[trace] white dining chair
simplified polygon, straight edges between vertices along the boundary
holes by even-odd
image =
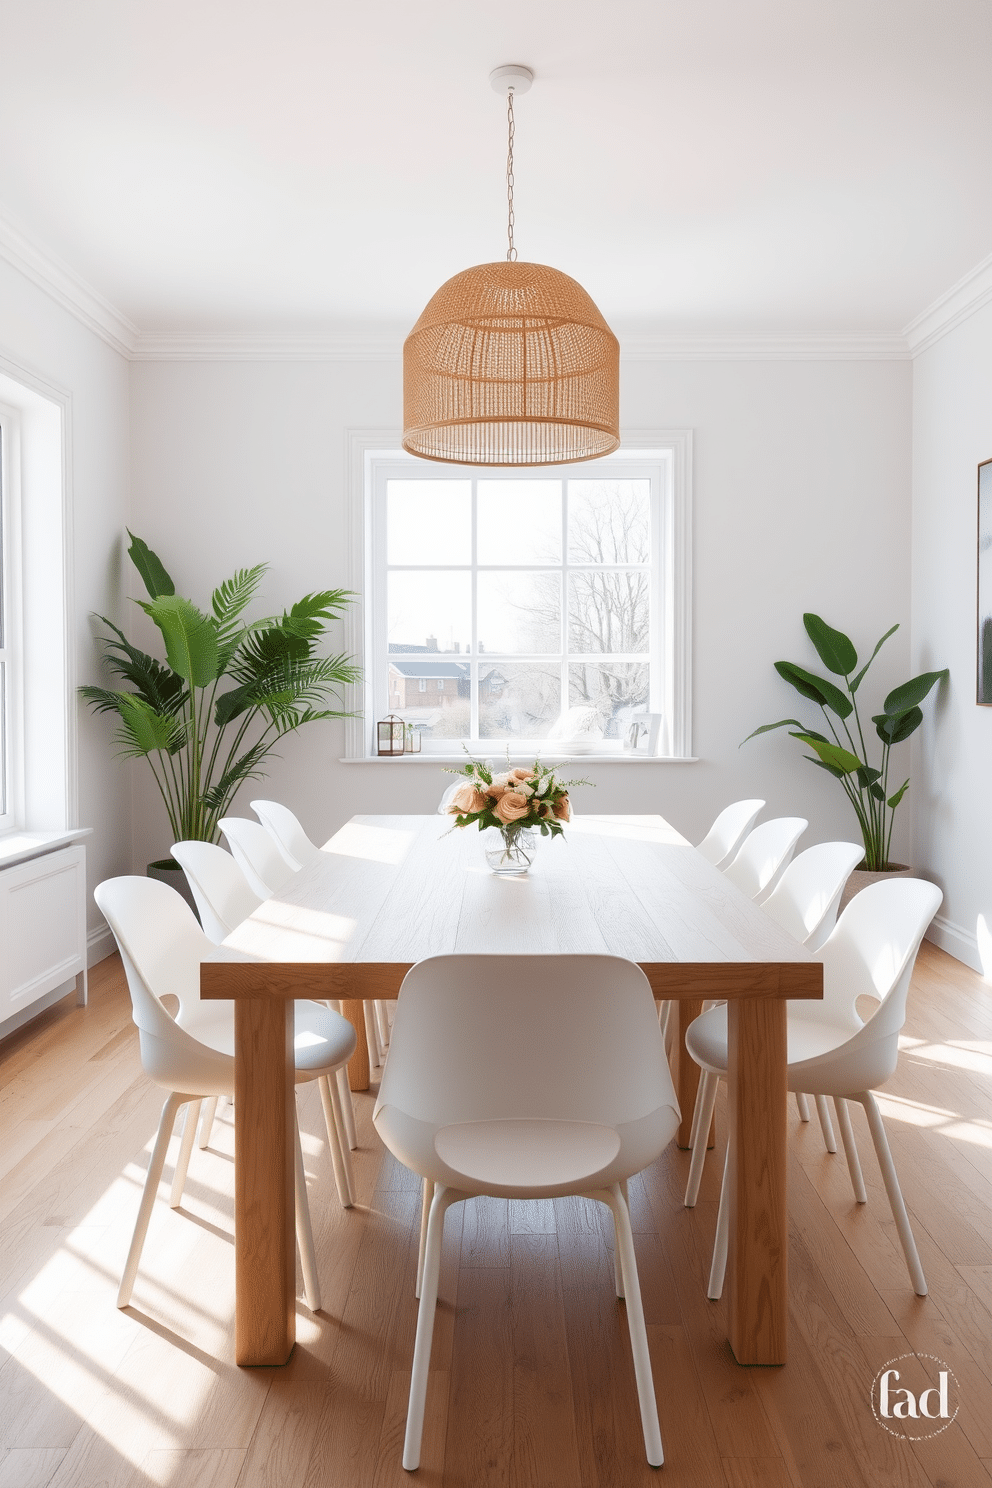
[[[730,863],[722,870],[729,881],[759,904],[769,896],[792,857],[797,843],[809,823],[803,818],[784,817],[773,819],[758,826],[748,835]]]
[[[706,835],[695,849],[716,867],[724,866],[738,849],[752,827],[757,816],[766,803],[758,799],[745,799],[728,805],[718,814]]]
[[[290,809],[277,802],[265,800],[257,800],[250,803],[262,825],[270,835],[287,863],[295,872],[319,855],[320,849],[307,835],[298,819]]]
[[[232,854],[252,889],[264,901],[285,886],[299,869],[291,867],[271,836],[262,824],[247,818],[226,817],[219,820],[218,825],[226,840]]]
[[[241,959],[235,952],[225,953],[206,938],[184,899],[166,885],[143,877],[118,877],[98,884],[93,896],[114,934],[125,969],[139,1041],[142,1068],[149,1077],[169,1091],[161,1116],[118,1296],[118,1307],[128,1306],[176,1118],[183,1105],[189,1108],[174,1172],[170,1201],[173,1208],[180,1204],[202,1099],[223,1095],[232,1098],[235,1089],[233,1004],[225,1001],[203,1002],[199,996],[199,967],[204,958]],[[305,1009],[302,1029],[298,1015],[295,1049],[296,1083],[318,1080],[332,1108],[336,1100],[328,1077],[349,1060],[355,1048],[355,1033],[349,1022],[327,1009],[296,1002],[296,1010]],[[296,1224],[307,1305],[315,1312],[321,1305],[298,1123],[296,1127]],[[168,994],[179,1002],[174,1019],[161,999]],[[337,1117],[328,1121],[328,1136],[333,1158]]]
[[[941,902],[943,893],[933,884],[921,880],[904,879],[870,885],[849,904],[820,952],[824,968],[824,1000],[791,999],[788,1004],[788,1089],[832,1096],[857,1203],[868,1199],[846,1101],[855,1100],[863,1106],[912,1284],[917,1295],[925,1295],[927,1286],[878,1107],[872,1091],[889,1079],[897,1068],[899,1033],[904,1024],[909,986],[920,942]],[[728,1061],[727,1011],[723,1004],[696,1018],[686,1033],[686,1048],[705,1074],[713,1077],[700,1116],[700,1131],[708,1130],[718,1079],[726,1076]],[[727,1258],[729,1219],[729,1167],[732,1157],[728,1141],[708,1296],[721,1296]],[[872,998],[878,1005],[866,1020],[856,1008],[859,997]]]
[[[264,902],[254,892],[232,854],[215,844],[191,840],[173,844],[171,854],[183,868],[195,901],[204,933],[216,944],[220,944]],[[348,1151],[357,1149],[357,1131],[347,1069],[342,1067],[335,1076],[344,1123],[342,1160],[346,1175],[346,1190],[354,1193],[354,1183]],[[207,1146],[217,1103],[210,1103],[205,1109],[201,1123],[200,1146]],[[340,1013],[340,1006],[331,1004],[334,1011]]]
[[[605,1202],[615,1218],[617,1295],[625,1297],[644,1440],[649,1464],[661,1465],[663,1452],[626,1195],[626,1180],[655,1160],[669,1143],[681,1119],[648,982],[636,964],[611,956],[451,956],[426,959],[408,971],[399,994],[391,1047],[373,1117],[378,1134],[397,1159],[425,1180],[420,1300],[403,1457],[404,1469],[418,1467],[437,1292],[443,1222],[448,1206],[477,1194],[516,1198],[575,1194]]]

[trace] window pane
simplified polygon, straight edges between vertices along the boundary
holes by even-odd
[[[468,738],[470,726],[470,664],[466,661],[436,658],[433,652],[422,657],[390,658],[388,664],[388,709],[419,730],[423,738]]]
[[[471,633],[471,575],[467,572],[438,570],[413,573],[392,570],[387,576],[387,626],[390,649],[437,650],[448,653],[469,649]]]
[[[576,480],[568,482],[568,557],[570,563],[648,563],[650,559],[650,480]]]
[[[647,653],[650,649],[650,578],[648,572],[636,570],[573,572],[569,581],[568,618],[568,644],[570,652],[587,653]]]
[[[559,573],[533,572],[497,572],[479,572],[478,579],[478,636],[480,652],[501,653],[558,653],[561,648],[561,578]]]
[[[620,738],[626,715],[630,712],[646,711],[649,698],[650,668],[648,663],[616,663],[605,660],[597,663],[573,664],[569,666],[569,707],[586,705],[595,707],[605,739]]]
[[[556,480],[479,480],[478,485],[478,562],[482,564],[528,564],[561,561],[561,482]]]
[[[511,738],[543,738],[560,713],[560,670],[558,666],[545,664],[487,664],[479,660],[479,734],[484,739]]]
[[[471,562],[471,485],[469,481],[419,480],[389,480],[387,484],[387,562],[391,564],[467,564]]]

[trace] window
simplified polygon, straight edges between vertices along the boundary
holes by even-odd
[[[631,719],[647,713],[661,716],[661,754],[688,758],[688,436],[672,436],[669,447],[645,449],[582,466],[507,472],[435,466],[403,455],[369,451],[365,455],[365,722],[353,731],[351,755],[364,758],[372,751],[372,725],[402,693],[397,712],[420,733],[423,755],[460,755],[464,744],[474,751],[509,744],[517,753],[542,748],[547,755],[581,737],[595,755],[620,755]]]

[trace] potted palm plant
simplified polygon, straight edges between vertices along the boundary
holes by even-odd
[[[346,590],[328,590],[306,595],[282,615],[246,621],[243,615],[260,587],[267,565],[240,570],[212,592],[209,614],[179,594],[159,557],[131,532],[128,552],[150,597],[137,602],[161,632],[166,658],[164,663],[133,645],[121,629],[104,616],[98,617],[110,633],[100,638],[108,669],[129,686],[120,691],[87,685],[79,691],[96,712],[115,712],[119,722],[116,736],[121,756],[146,759],[166,809],[174,840],[217,841],[218,825],[243,781],[264,775],[263,764],[282,738],[316,720],[349,716],[340,706],[327,706],[343,686],[359,680],[359,669],[347,655],[317,655],[317,643],[354,597]],[[171,858],[149,866],[171,877],[179,866]]]
[[[895,813],[910,785],[908,778],[893,790],[890,775],[892,747],[908,739],[924,721],[921,705],[936,684],[950,675],[947,669],[923,673],[891,691],[871,720],[881,751],[869,751],[859,709],[859,692],[872,662],[899,625],[892,626],[878,642],[867,662],[859,669],[857,650],[848,636],[828,625],[821,617],[807,612],[803,617],[805,629],[823,665],[842,685],[788,661],[775,662],[775,669],[802,697],[819,706],[828,733],[823,733],[792,717],[758,727],[743,741],[780,728],[790,728],[791,735],[813,752],[805,757],[839,781],[858,819],[866,854],[859,871],[876,875],[910,871],[907,866],[889,861]]]

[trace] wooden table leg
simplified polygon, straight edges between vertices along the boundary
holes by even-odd
[[[364,1003],[356,1000],[342,1000],[340,1004],[342,1013],[354,1027],[357,1037],[356,1049],[348,1065],[349,1083],[351,1091],[364,1091],[369,1088],[370,1078],[370,1064],[368,1043],[364,1015]]]
[[[240,1365],[285,1365],[294,1347],[296,1314],[294,1001],[290,1000],[237,999],[235,1003],[235,1247],[236,1269],[236,1362]]]
[[[787,1258],[788,1226],[786,1180],[787,1150],[786,1001],[767,998],[732,1000],[728,1003],[729,1058],[728,1081],[729,1139],[731,1143],[728,1302],[729,1341],[737,1362],[743,1365],[781,1365],[786,1362],[788,1310],[787,1295]]]

